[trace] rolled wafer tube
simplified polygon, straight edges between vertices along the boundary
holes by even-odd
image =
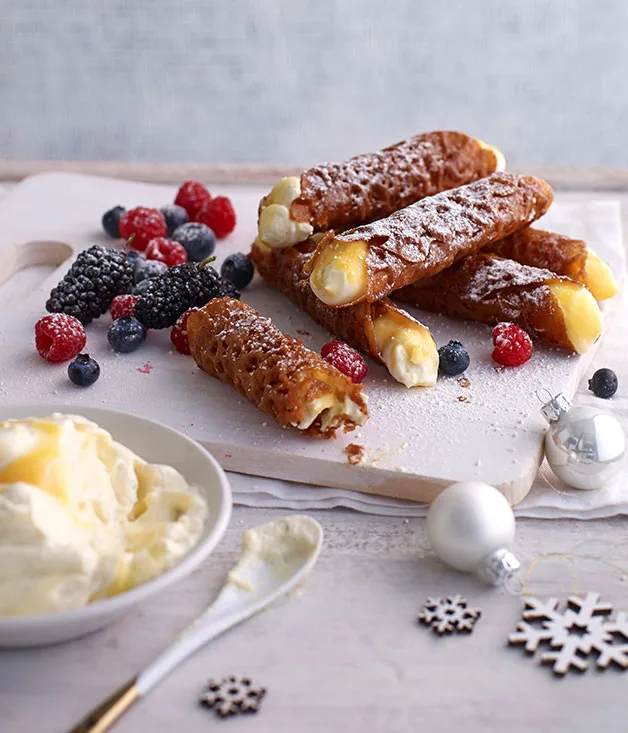
[[[282,178],[261,202],[259,210],[258,235],[262,242],[271,247],[287,247],[306,240],[311,234],[332,229],[341,230],[383,217],[424,197],[468,183],[505,168],[504,155],[497,149],[469,136],[456,132],[432,132],[412,137],[374,153],[359,155],[342,163],[317,165],[304,171],[300,177]]]
[[[584,353],[600,337],[603,326],[603,316],[593,296],[584,285],[545,269],[532,267],[489,253],[480,252],[466,257],[448,269],[432,277],[419,281],[396,292],[395,297],[424,309],[457,318],[493,324],[504,321],[516,323],[532,335],[569,350]]]
[[[617,294],[618,286],[614,276],[608,265],[604,262],[581,240],[572,239],[567,236],[527,227],[487,247],[485,251],[490,251],[503,257],[515,260],[523,264],[543,268],[585,284],[598,301],[610,298]]]
[[[346,433],[365,422],[368,417],[367,398],[362,393],[363,385],[356,384],[314,352],[306,348],[301,341],[285,334],[248,305],[231,298],[215,298],[189,317],[187,326],[191,353],[198,366],[210,375],[230,384],[254,406],[272,417],[283,427],[291,426],[310,436],[331,438],[341,426]]]
[[[321,301],[330,307],[343,307],[365,301],[374,302],[393,291],[420,279],[440,272],[457,260],[513,233],[541,216],[550,206],[553,196],[552,188],[543,180],[529,176],[519,176],[505,172],[493,174],[468,185],[423,199],[380,220],[336,235],[332,230],[324,236],[308,265],[311,287]]]
[[[344,309],[326,307],[312,292],[304,267],[316,248],[315,241],[309,240],[286,249],[273,249],[256,240],[249,256],[266,282],[281,291],[301,309],[338,338],[375,359],[385,364],[392,376],[407,387],[420,386],[425,387],[434,386],[437,380],[439,359],[436,345],[429,329],[385,298],[375,304],[363,303]]]

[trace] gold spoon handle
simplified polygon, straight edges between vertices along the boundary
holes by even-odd
[[[132,678],[98,706],[89,713],[67,733],[102,733],[110,728],[124,712],[128,710],[139,698],[139,692],[136,685],[137,678]]]

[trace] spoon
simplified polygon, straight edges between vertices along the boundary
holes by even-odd
[[[244,532],[242,543],[242,550],[238,562],[228,574],[226,582],[215,601],[181,633],[178,639],[149,666],[129,681],[79,722],[69,733],[101,733],[109,729],[122,714],[147,694],[185,659],[215,637],[252,616],[291,590],[304,579],[316,562],[323,542],[323,530],[317,521],[306,516],[292,515]]]

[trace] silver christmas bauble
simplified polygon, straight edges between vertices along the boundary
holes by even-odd
[[[439,558],[452,567],[462,571],[478,573],[490,582],[495,583],[518,568],[520,564],[507,549],[514,542],[515,530],[515,521],[512,509],[505,497],[496,489],[480,481],[452,484],[435,499],[429,510],[427,518],[427,535],[433,550]]]
[[[559,478],[572,487],[584,490],[593,490],[603,487],[621,469],[626,452],[626,439],[624,431],[618,420],[612,415],[600,408],[585,406],[570,407],[569,403],[560,395],[544,407],[543,412],[551,422],[545,437],[545,452],[550,467]]]

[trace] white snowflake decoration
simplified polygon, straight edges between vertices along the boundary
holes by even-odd
[[[471,632],[475,623],[481,614],[480,610],[469,606],[467,602],[459,594],[443,599],[428,598],[418,616],[418,622],[430,627],[436,634],[447,634],[456,632]]]
[[[517,625],[516,630],[508,639],[510,645],[523,645],[528,654],[533,655],[541,644],[548,644],[552,651],[545,651],[540,656],[540,663],[551,665],[555,674],[561,676],[567,673],[571,667],[583,672],[589,668],[589,656],[593,653],[597,654],[596,663],[598,668],[605,669],[612,663],[623,669],[628,668],[628,615],[624,612],[619,612],[612,616],[612,605],[600,602],[598,593],[588,593],[584,599],[577,596],[569,597],[564,613],[558,610],[559,603],[557,599],[551,598],[544,602],[534,598],[527,598],[522,622]],[[526,621],[541,622],[534,625]]]

